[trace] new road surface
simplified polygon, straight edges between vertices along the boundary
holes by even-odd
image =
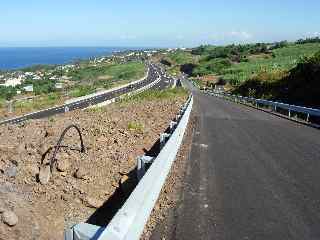
[[[24,115],[25,116],[18,117],[0,122],[0,124],[13,123],[19,123],[31,119],[39,119],[49,117],[58,114],[79,109],[83,109],[106,101],[120,96],[127,93],[140,89],[150,84],[155,83],[150,89],[158,89],[160,90],[168,87],[174,85],[174,79],[166,76],[162,68],[157,65],[153,64],[148,64],[149,71],[146,79],[141,81],[119,89],[91,97],[60,106],[55,107]],[[160,81],[156,80],[160,77]]]
[[[193,141],[187,162],[185,179],[178,206],[171,211],[170,217],[166,219],[165,223],[158,226],[151,239],[179,239],[190,240],[199,239],[232,240],[313,240],[320,239],[320,134],[319,130],[303,125],[248,107],[230,102],[194,91],[194,106],[193,115],[197,121],[193,134]]]

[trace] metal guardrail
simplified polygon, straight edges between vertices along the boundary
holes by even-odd
[[[156,158],[152,159],[152,163],[149,169],[145,172],[138,172],[138,175],[142,177],[137,185],[129,197],[121,208],[113,218],[106,228],[100,227],[94,225],[83,223],[78,224],[65,233],[65,240],[138,240],[143,232],[145,226],[157,200],[174,161],[182,141],[189,119],[193,104],[193,98],[191,95],[188,100],[182,108],[177,116],[175,121],[170,124],[170,134],[162,137],[162,141],[165,141],[160,152]]]
[[[313,116],[320,117],[320,110],[311,108],[304,107],[277,102],[260,99],[250,98],[252,97],[246,97],[228,94],[224,93],[220,93],[212,91],[206,91],[206,93],[208,93],[217,97],[221,97],[234,101],[234,102],[238,102],[246,104],[250,103],[250,104],[255,106],[258,107],[261,105],[268,106],[272,107],[275,112],[279,109],[287,110],[288,112],[288,117],[290,118],[292,117],[292,113],[298,113],[305,114],[306,116],[306,121],[308,122],[310,118],[310,116]]]

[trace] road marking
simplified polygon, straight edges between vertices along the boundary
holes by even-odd
[[[200,147],[203,148],[208,148],[208,145],[206,144],[200,144]]]

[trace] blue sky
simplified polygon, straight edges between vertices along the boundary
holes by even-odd
[[[0,46],[136,46],[165,47],[195,46],[203,43],[221,44],[264,41],[293,40],[308,36],[320,35],[320,0],[270,0],[266,1],[258,0],[154,0],[125,0],[119,1],[95,0],[11,0],[0,2]]]

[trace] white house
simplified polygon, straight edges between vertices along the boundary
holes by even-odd
[[[56,83],[55,86],[56,89],[63,89],[63,83]]]
[[[22,88],[27,92],[33,92],[33,85],[28,85],[24,87]]]
[[[5,83],[1,85],[8,87],[10,86],[14,87],[21,84],[23,80],[23,78],[21,77],[17,77],[19,78],[13,78],[7,79]]]

